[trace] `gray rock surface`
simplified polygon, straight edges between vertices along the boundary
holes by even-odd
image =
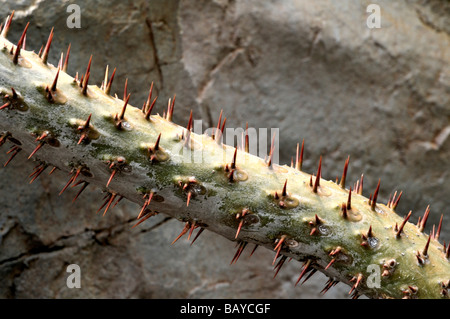
[[[55,33],[49,60],[54,65],[71,42],[69,73],[84,72],[89,58],[93,54],[92,83],[101,83],[105,66],[118,69],[112,91],[122,97],[126,78],[132,104],[140,107],[145,100],[152,80],[158,95],[157,111],[162,114],[169,99],[176,95],[175,123],[185,124],[192,108],[195,118],[203,120],[204,128],[214,126],[222,108],[227,119],[227,128],[245,127],[245,121],[253,128],[279,128],[280,162],[289,163],[298,143],[305,138],[306,152],[305,171],[314,172],[320,154],[324,157],[324,177],[334,180],[341,172],[345,159],[350,155],[349,181],[355,181],[364,172],[366,194],[370,194],[381,177],[381,200],[385,202],[396,189],[405,191],[399,207],[400,215],[412,210],[415,221],[431,203],[430,227],[439,220],[441,213],[448,215],[450,184],[448,180],[450,157],[450,33],[449,25],[450,5],[445,1],[377,1],[381,8],[381,29],[369,29],[366,24],[368,1],[225,1],[84,1],[81,5],[81,29],[69,29],[66,25],[68,2],[22,0],[14,2],[0,1],[0,16],[5,17],[15,8],[16,16],[9,38],[16,41],[28,20],[27,48],[38,51],[54,25]],[[260,249],[249,259],[248,250],[237,264],[229,265],[235,250],[234,244],[206,231],[192,247],[184,239],[170,247],[183,225],[159,215],[137,228],[131,229],[140,207],[123,201],[105,216],[95,213],[102,203],[100,189],[84,193],[76,204],[71,203],[75,189],[58,196],[68,176],[60,172],[41,177],[29,186],[27,177],[36,165],[19,156],[9,167],[0,170],[0,296],[10,298],[317,298],[327,279],[319,276],[302,287],[293,287],[302,265],[294,261],[287,263],[274,280],[271,262],[274,253]],[[65,268],[72,263],[80,265],[82,272],[82,289],[67,289]],[[324,298],[347,298],[348,288],[341,284],[329,291]],[[450,241],[450,218],[445,216],[442,239]],[[0,153],[0,163],[7,160],[5,145]]]

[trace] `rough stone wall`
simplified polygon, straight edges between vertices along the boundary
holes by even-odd
[[[68,29],[66,7],[75,1],[1,1],[0,16],[5,17],[15,8],[16,14],[9,38],[17,40],[28,20],[27,49],[38,51],[54,25],[56,31],[48,61],[55,65],[70,42],[72,47],[68,73],[84,72],[89,56],[93,54],[92,83],[101,83],[105,66],[118,67],[112,92],[122,96],[126,78],[132,106],[142,106],[152,80],[158,96],[157,111],[162,114],[168,99],[176,95],[175,122],[186,125],[191,108],[196,119],[202,119],[205,128],[215,125],[222,108],[227,119],[227,127],[235,127],[279,128],[280,162],[289,164],[298,143],[305,139],[305,171],[315,171],[319,156],[323,155],[323,177],[333,180],[340,175],[346,158],[350,155],[349,181],[355,181],[364,172],[365,193],[369,194],[381,177],[381,200],[385,202],[396,189],[405,191],[399,207],[400,215],[412,209],[414,222],[431,203],[430,227],[444,212],[443,240],[450,242],[450,224],[448,215],[450,200],[450,55],[449,1],[377,1],[381,8],[381,29],[369,29],[366,25],[368,1],[344,1],[340,0],[294,1],[221,0],[209,1],[81,1],[81,29]],[[248,259],[249,249],[236,264],[229,265],[235,251],[234,244],[206,231],[192,247],[185,240],[169,245],[183,227],[179,222],[160,216],[150,219],[139,228],[131,229],[140,207],[123,201],[103,217],[95,213],[102,203],[102,191],[94,189],[83,194],[75,204],[71,203],[75,189],[58,196],[68,177],[60,172],[41,177],[29,186],[27,177],[35,165],[19,155],[8,167],[0,170],[0,297],[7,298],[209,298],[319,298],[326,279],[320,276],[301,287],[293,287],[302,265],[293,261],[285,265],[273,281],[272,252],[261,249]],[[67,289],[65,268],[72,263],[78,264],[82,271],[82,289]],[[325,298],[346,298],[349,288],[339,285],[326,294]],[[4,147],[0,154],[1,164],[9,158]]]

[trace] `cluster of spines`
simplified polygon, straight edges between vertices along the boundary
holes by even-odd
[[[81,193],[90,183],[84,180],[76,180],[82,175],[89,176],[89,169],[81,164],[72,168],[68,182],[61,191],[59,196],[69,187],[82,186],[73,201],[77,199]],[[70,49],[70,43],[63,63],[64,54],[62,54],[55,77],[51,85],[45,87],[45,97],[51,103],[58,102],[55,97],[60,71],[67,72]],[[236,147],[231,162],[224,165],[223,169],[230,183],[248,179],[247,173],[237,166],[238,147]],[[340,205],[342,219],[350,219],[349,213],[353,210],[351,192],[361,195],[363,191],[363,174],[360,179],[348,191],[348,199]],[[287,258],[282,252],[290,239],[288,235],[283,234],[274,241],[275,256],[273,264],[280,258],[275,267],[277,275]],[[57,146],[59,142],[52,132],[46,130],[36,134],[37,146],[28,157],[29,160],[46,144]],[[298,205],[298,201],[287,192],[287,179],[280,193],[275,192],[273,198],[281,208],[292,208]],[[169,159],[161,146],[161,132],[154,144],[147,148],[149,160],[154,164]],[[190,178],[186,180],[180,179],[177,183],[186,195],[186,207],[196,194],[196,187],[203,187],[197,179]],[[128,167],[127,159],[119,156],[108,161],[107,166],[111,173],[106,185],[107,189],[116,175]],[[439,241],[443,217],[442,215],[436,232],[434,227],[423,250],[417,252],[416,257],[419,265],[425,264],[431,239]],[[95,130],[92,124],[92,113],[77,129],[80,135],[76,144],[89,143],[91,130]],[[149,208],[154,192],[144,194],[144,203],[138,215],[136,226],[157,213]],[[125,114],[130,96],[126,80],[123,98],[124,103],[120,112],[113,117],[116,128],[120,130],[124,128]],[[79,78],[77,73],[73,82],[79,87],[82,94],[88,97],[88,88],[92,58],[91,54],[85,73]],[[9,132],[5,132],[0,138],[0,146],[9,140],[15,144],[7,153],[12,155],[3,166],[7,166],[22,149],[19,141],[15,140]],[[188,240],[196,228],[201,228],[192,242],[193,243],[206,227],[194,220],[188,220],[180,234],[174,239],[173,244],[189,231]],[[25,48],[26,34],[29,26],[28,22],[14,50],[14,46],[9,50],[14,64],[20,64],[20,51]],[[103,215],[122,200],[122,195],[108,191],[98,212],[104,208]],[[309,279],[320,267],[313,259],[306,259],[296,284],[307,274],[303,282]],[[322,175],[322,157],[320,157],[316,175],[310,175],[309,186],[314,194],[320,195],[320,183]],[[152,99],[153,87],[152,81],[147,100],[143,103],[142,112],[145,119],[151,122],[151,114],[158,97]],[[245,206],[234,216],[239,221],[234,239],[238,240],[241,231],[246,224],[246,217],[255,214]],[[302,172],[304,148],[304,139],[301,145],[297,144],[295,161],[292,157],[291,167]],[[43,64],[47,64],[54,32],[52,28],[46,44],[42,46],[38,54]],[[320,235],[320,226],[324,224],[324,219],[316,214],[309,222],[310,229],[309,236]],[[193,122],[193,115],[191,111],[186,129],[180,133],[185,147],[191,147],[190,138]],[[223,112],[221,111],[216,129],[211,138],[220,144],[226,122],[226,117],[222,122]],[[376,238],[370,225],[368,232],[361,234],[361,246],[371,248]],[[31,184],[51,165],[41,161],[29,176]],[[331,259],[324,269],[331,268],[341,254],[345,254],[342,247],[336,246],[328,254]],[[357,290],[364,276],[359,272],[348,280],[354,283],[349,293],[355,297],[359,296]],[[375,190],[369,197],[368,204],[372,211],[376,211],[381,181],[379,180]],[[5,95],[6,101],[0,109],[12,108],[14,102],[20,98],[15,90],[11,87],[11,94]],[[105,94],[109,95],[116,70],[108,78],[108,66],[101,88]],[[394,237],[401,239],[404,228],[411,216],[411,210],[400,225],[394,224]],[[165,120],[172,121],[176,95],[169,99],[167,109],[162,116]],[[388,200],[387,207],[395,211],[403,194],[397,192]],[[346,160],[340,182],[335,182],[345,191],[350,157]],[[396,266],[395,260],[383,265],[383,277],[390,277]],[[248,123],[246,123],[246,130],[242,138],[243,142],[240,150],[249,153]],[[417,226],[423,233],[430,211],[428,206],[423,218],[419,218]],[[240,240],[237,252],[230,263],[235,263],[247,245],[246,241]],[[268,168],[273,168],[274,142],[273,136],[269,155],[265,162]],[[403,291],[405,297],[416,296],[419,288],[412,286]],[[1,29],[1,36],[6,37],[14,11]],[[338,280],[330,279],[322,292],[324,293],[337,284]],[[441,281],[441,295],[447,296],[448,282]],[[447,248],[444,242],[444,257],[449,259],[450,243]],[[57,168],[53,167],[50,174]],[[252,254],[258,246],[256,244]]]

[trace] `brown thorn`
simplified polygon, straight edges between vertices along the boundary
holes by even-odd
[[[115,68],[111,76],[111,77],[108,82],[106,86],[105,84],[105,91],[104,89],[105,94],[110,94],[111,90],[112,83],[116,72],[116,68]]]
[[[119,198],[118,199],[112,207],[113,208],[125,197],[123,196],[119,196]]]
[[[55,78],[52,84],[51,89],[52,91],[56,91],[57,87],[57,83],[59,75],[60,69],[58,68]]]
[[[79,175],[81,171],[81,168],[78,168],[75,174],[73,174],[65,186],[59,194],[59,197],[68,187],[68,186],[74,183],[76,179]]]
[[[34,171],[28,176],[29,178],[36,174],[41,167],[42,167],[43,163],[40,163],[34,167]],[[11,149],[10,151],[12,151]]]
[[[242,241],[238,244],[238,248],[234,256],[233,257],[232,262],[231,260],[230,265],[234,263],[236,263],[243,251],[247,244],[247,242]]]
[[[188,121],[187,130],[190,131],[192,130],[192,126],[193,114],[192,109],[190,112],[190,116]]]
[[[313,192],[316,193],[317,193],[318,189],[318,186],[320,186],[321,170],[322,160],[322,156],[320,156],[319,164],[316,177],[313,188]]]
[[[53,32],[54,28],[52,28],[46,44],[42,53],[42,60],[44,64],[46,64],[48,59],[48,56],[51,44],[53,37]]]
[[[399,238],[407,221],[408,221],[412,213],[412,211],[410,211],[403,221],[398,230],[396,234],[396,237]]]
[[[285,239],[286,239],[286,235],[282,235],[274,249],[274,250],[278,251],[277,252],[273,261],[272,265],[274,264],[279,255],[282,248],[282,245]]]
[[[222,122],[222,120],[223,110],[221,110],[219,117],[219,118],[216,130],[215,129],[215,134],[213,135],[213,139],[217,141],[220,136],[219,131],[220,133],[220,126]]]
[[[152,82],[150,86],[148,97],[142,109],[142,111],[144,114],[147,113],[148,108],[150,107],[151,99],[153,91],[153,87],[154,83]]]
[[[286,180],[282,190],[282,196],[285,197],[287,196],[287,178]]]
[[[89,182],[84,181],[80,181],[78,182],[74,185],[72,187],[79,185],[80,183],[84,183],[84,184],[80,190],[76,195],[72,201],[72,203],[76,201],[76,200],[82,192],[86,189],[89,184]]]
[[[123,120],[124,118],[125,113],[126,109],[131,93],[126,97],[126,98],[120,114],[119,117],[120,120]]]
[[[303,265],[303,267],[299,277],[298,278],[295,284],[296,287],[297,285],[309,269],[310,265],[312,261],[311,259],[307,260]]]
[[[418,264],[422,266],[423,265],[425,264],[425,261],[420,254],[420,252],[417,252],[416,256],[415,254]]]
[[[351,289],[349,293],[349,295],[357,288],[363,278],[363,275],[359,273],[357,278],[353,277],[351,281],[355,281],[356,279],[356,282]]]
[[[252,251],[249,256],[250,258],[252,256],[258,247],[260,245],[255,244],[255,245]]]
[[[381,180],[379,179],[376,189],[374,193],[372,203],[371,201],[371,206],[372,210],[375,210],[376,205],[377,201],[378,194],[379,192],[380,184]]]
[[[324,294],[330,289],[334,286],[338,284],[339,282],[339,281],[331,279],[330,278],[327,282],[326,286],[325,286],[321,292],[323,294]]]
[[[245,152],[249,153],[249,142],[248,127],[248,122],[246,122],[245,140],[245,144],[244,148]]]
[[[9,30],[12,20],[14,16],[15,11],[14,9],[11,13],[11,15],[7,17],[4,28],[2,30],[1,36],[5,38],[7,37],[7,34]]]
[[[282,267],[287,258],[287,256],[282,256],[280,260],[278,262],[274,269],[277,269],[273,277],[273,279],[275,278]]]
[[[135,225],[132,226],[132,228],[134,228],[145,221],[146,220],[151,217],[155,215],[155,213],[153,212],[150,212],[146,213],[142,219],[138,221]]]
[[[62,51],[61,54],[60,59],[57,66],[58,69],[62,69],[63,66],[63,62],[64,54]]]
[[[128,92],[127,93],[128,81],[128,77],[125,81],[124,87],[124,91],[123,100],[125,100],[127,96]]]
[[[138,219],[140,219],[144,213],[146,209],[150,203],[152,199],[154,193],[152,192],[151,192],[148,199],[145,201],[137,218]]]
[[[350,186],[348,198],[347,203],[347,210],[351,210],[351,199],[352,187]]]
[[[221,131],[221,135],[223,135],[224,130],[227,118],[225,116],[223,123],[222,124]]]
[[[296,164],[295,168],[300,171],[302,170],[303,161],[304,147],[304,140],[303,138],[301,147],[300,151],[300,155],[299,152],[299,144],[297,144],[296,160]]]
[[[345,185],[347,173],[349,162],[350,157],[349,155],[345,163],[343,172],[340,183],[341,188],[345,189]]]
[[[332,258],[332,259],[329,263],[325,268],[326,271],[336,260],[336,258]]]
[[[188,231],[190,227],[190,223],[188,222],[186,222],[184,227],[180,234],[175,238],[171,244],[172,245],[177,241]]]
[[[100,89],[104,91],[107,84],[109,71],[109,65],[107,65],[105,70],[105,74],[104,79],[101,84]]]
[[[394,195],[390,204],[390,208],[391,206],[392,210],[395,210],[398,204],[402,194],[402,193],[401,191],[398,197],[397,196],[397,190],[396,192],[395,190]]]
[[[429,248],[430,240],[432,236],[428,236],[428,239],[426,244],[422,252],[423,256],[426,256],[424,257],[428,256],[428,250]]]
[[[23,32],[21,37],[18,42],[15,53],[13,58],[13,62],[14,64],[18,64],[18,58],[20,54],[21,49],[23,45],[24,40],[27,30],[29,26],[29,22],[28,22]]]
[[[419,230],[422,232],[424,231],[428,218],[430,211],[430,205],[428,205],[426,209],[423,217],[421,222]]]
[[[396,200],[395,199],[395,203],[393,199],[392,210],[393,208],[394,212],[397,207],[401,198],[403,192],[401,191],[398,196]]]
[[[238,227],[235,237],[235,239],[237,238],[243,225],[244,221],[244,219],[241,219],[241,220]]]
[[[140,212],[137,217],[137,219],[140,219],[144,214],[149,204],[150,204],[154,193],[152,192],[150,192],[150,194],[148,198],[145,201],[142,207]],[[144,199],[146,196],[145,194]]]
[[[188,236],[188,238],[186,239],[190,240],[192,234],[194,229],[198,227],[197,225],[196,227],[196,221],[194,221],[191,225],[190,230]]]
[[[230,167],[231,169],[235,169],[236,167],[236,162],[237,152],[237,148],[236,146],[234,153],[232,161]]]
[[[87,134],[83,133],[82,133],[79,140],[78,139],[77,145],[81,144],[86,137],[87,139]]]
[[[45,143],[46,142],[40,142],[29,156],[28,159],[30,159]]]
[[[342,249],[339,245],[337,248],[332,250],[329,254],[329,256],[334,256],[340,253]]]
[[[83,95],[87,95],[87,91],[89,78],[90,76],[90,72],[88,72],[86,76],[82,79],[80,83],[83,83],[82,88],[82,93]]]
[[[43,47],[45,46],[41,45],[40,50],[38,52],[38,57],[41,58],[42,56]]]
[[[357,193],[360,195],[362,195],[363,191],[363,183],[364,175],[362,174],[360,179]]]
[[[147,110],[145,116],[145,117],[148,121],[150,118],[150,116],[156,101],[158,97],[157,95]]]
[[[173,114],[175,102],[176,96],[176,94],[174,94],[174,97],[170,105],[169,104],[168,112],[166,116],[166,118],[168,121],[172,121]]]
[[[275,137],[275,132],[272,138],[270,150],[269,159],[266,166],[271,167],[273,158],[274,145]]]
[[[89,129],[92,112],[88,117],[88,118],[85,123],[81,128],[82,131],[85,131]],[[87,133],[85,132],[83,132],[77,144],[79,145],[87,136]]]
[[[86,69],[85,76],[86,77],[89,72],[90,74],[90,70],[92,61],[92,57],[93,57],[91,53],[91,55]]]
[[[443,214],[441,214],[441,216],[437,231],[435,237],[435,238],[438,242],[439,239],[439,235],[440,237],[441,230],[443,219]]]
[[[112,195],[113,194],[109,193],[103,198],[105,199],[102,205],[96,212],[97,214],[109,201],[109,200]]]
[[[372,226],[370,224],[369,229],[366,236],[368,238],[375,237],[372,230]]]
[[[302,285],[314,275],[317,271],[317,269],[312,269],[308,275],[303,281],[301,284]]]
[[[7,154],[11,152],[13,152],[9,159],[7,161],[4,165],[5,168],[13,159],[22,149],[16,146],[14,148],[10,150]]]
[[[235,264],[241,255],[243,251],[246,247],[248,243],[249,242],[243,242],[242,246],[242,250],[241,248],[239,253],[240,254],[238,254],[236,259],[235,262]]]
[[[196,235],[192,241],[190,245],[192,245],[200,235],[205,229],[206,228],[201,227],[200,228]]]
[[[86,95],[86,92],[89,79],[90,75],[90,71],[92,60],[92,55],[91,55],[89,60],[87,68],[83,78],[80,81],[80,85],[83,89],[83,94]]]
[[[9,101],[7,102],[3,105],[0,107],[0,111],[1,110],[10,106],[11,104]]]
[[[12,95],[12,99],[17,99],[18,97],[18,95],[16,91],[13,87],[11,87]]]
[[[192,196],[192,192],[189,191],[187,195],[187,201],[186,206],[189,206],[189,203]]]
[[[117,171],[118,170],[114,169],[113,170],[108,181],[106,185],[107,188],[115,175]]]
[[[70,53],[71,45],[71,43],[69,43],[68,48],[66,54],[66,55],[62,69],[62,71],[66,72],[67,73],[69,57]]]
[[[159,149],[160,140],[161,136],[162,133],[161,132],[158,136],[158,137],[155,143],[154,148],[155,151]]]
[[[109,209],[109,208],[117,195],[118,194],[112,194],[104,211],[103,215],[104,217],[106,213]]]
[[[3,134],[2,134],[0,138],[0,146],[1,146],[6,142],[9,137],[11,137],[11,133],[7,132]]]
[[[30,184],[34,182],[34,180],[38,178],[43,171],[49,166],[47,165],[42,164],[42,165],[30,176],[35,175],[30,181],[29,184],[30,182]]]
[[[417,221],[416,227],[419,227],[421,222],[421,216],[418,217],[418,223]]]

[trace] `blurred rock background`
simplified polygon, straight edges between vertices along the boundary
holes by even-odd
[[[32,0],[10,1],[0,0],[0,15],[2,19],[15,9],[15,18],[8,38],[16,43],[28,21],[27,49],[37,51],[46,41],[52,26],[56,29],[48,62],[55,64],[71,42],[71,52],[68,73],[84,72],[91,53],[93,57],[91,83],[101,84],[106,65],[117,70],[112,92],[122,96],[126,78],[133,105],[141,108],[153,80],[158,97],[156,110],[162,114],[168,100],[176,94],[175,122],[186,125],[191,108],[196,119],[202,119],[205,128],[215,125],[222,108],[227,119],[227,127],[234,127],[279,128],[279,162],[289,164],[298,143],[305,139],[305,171],[314,172],[320,155],[324,157],[323,176],[333,180],[340,175],[346,158],[350,156],[349,181],[355,181],[364,173],[365,193],[372,191],[381,177],[381,201],[386,202],[395,189],[404,192],[398,211],[404,216],[413,209],[413,222],[431,205],[428,232],[444,213],[443,240],[450,242],[450,36],[450,2],[443,0],[376,0],[381,9],[381,29],[368,29],[366,8],[373,1],[333,0],[303,0],[263,1],[252,0],[176,1],[151,0],[121,1],[116,0],[66,1]],[[8,167],[0,170],[0,298],[347,298],[348,287],[341,284],[321,295],[326,279],[320,275],[303,286],[293,287],[302,265],[294,261],[287,263],[274,280],[271,262],[274,253],[260,248],[250,259],[247,250],[236,264],[229,265],[235,251],[235,244],[206,231],[192,247],[185,239],[169,246],[183,227],[179,222],[162,216],[154,217],[138,228],[131,229],[140,207],[124,200],[104,217],[95,213],[103,201],[100,189],[84,193],[76,204],[70,203],[77,190],[58,196],[68,176],[58,171],[51,176],[42,176],[29,186],[27,177],[35,165],[19,155]],[[81,289],[68,289],[66,267],[73,262],[81,267]],[[68,4],[78,4],[81,10],[81,28],[67,28]],[[8,160],[5,147],[0,154],[1,164]]]

